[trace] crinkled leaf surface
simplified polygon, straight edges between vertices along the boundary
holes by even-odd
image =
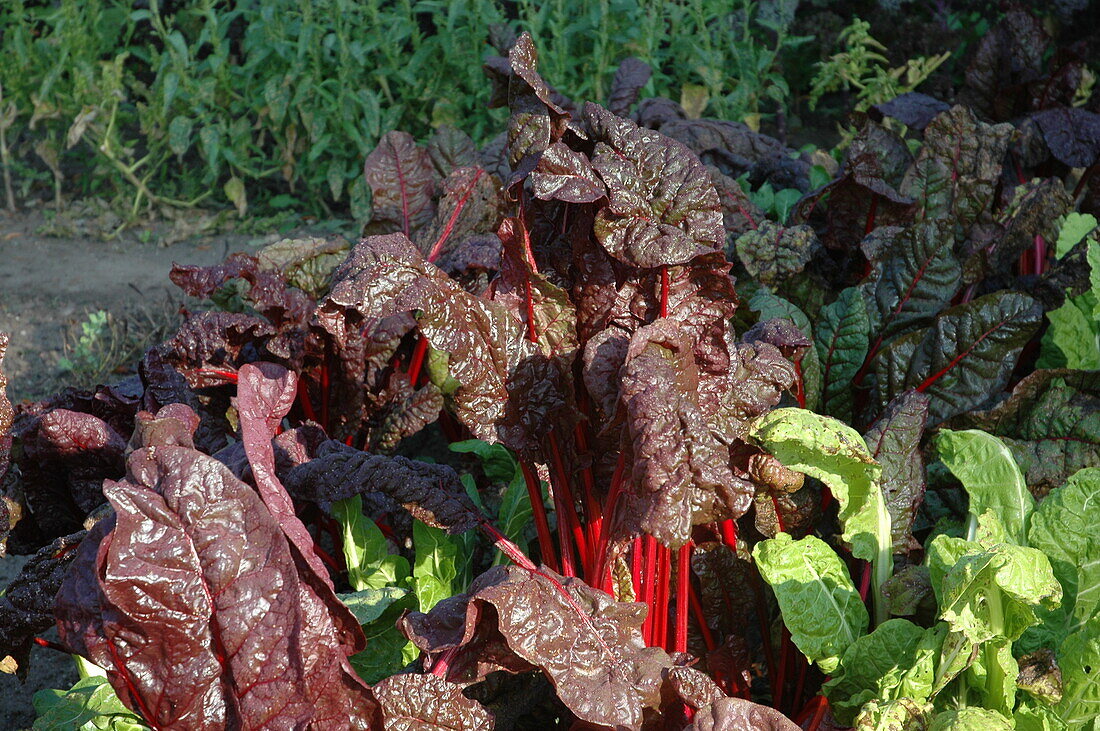
[[[875,361],[880,399],[883,405],[903,391],[913,388],[930,396],[929,425],[936,425],[945,419],[981,405],[1006,384],[1021,350],[1039,326],[1043,309],[1029,296],[1013,292],[1000,292],[991,294],[942,312],[931,327],[903,335],[880,352]]]
[[[853,556],[867,560],[877,559],[884,548],[888,553],[891,544],[889,519],[879,482],[882,469],[870,455],[863,439],[855,430],[836,420],[801,409],[783,408],[765,414],[753,423],[748,436],[788,468],[819,479],[827,485],[840,505],[839,517],[843,527],[843,539],[851,544]]]
[[[1096,662],[1100,654],[1100,619],[1094,618],[1062,643],[1058,652],[1059,663],[1063,670],[1063,697],[1054,710],[1061,719],[1071,728],[1088,728],[1088,724],[1095,724],[1100,715],[1100,663]]]
[[[399,231],[409,235],[432,219],[434,212],[434,197],[436,186],[436,174],[427,150],[418,146],[411,135],[400,131],[390,131],[381,138],[377,147],[367,156],[364,166],[365,178],[372,191],[372,216],[370,226],[372,233],[387,233]]]
[[[595,237],[612,256],[629,265],[645,268],[685,263],[697,256],[722,247],[725,240],[721,208],[707,171],[695,156],[679,142],[614,115],[596,104],[586,103],[583,113],[596,143],[592,164],[607,187],[609,204],[599,211],[594,226]]]
[[[494,726],[492,717],[479,703],[462,695],[463,686],[451,683],[432,674],[403,674],[389,677],[375,685],[373,691],[380,705],[384,731],[463,731],[475,729],[492,730]]]
[[[753,548],[753,555],[762,576],[775,593],[786,625],[796,646],[812,662],[816,662],[824,673],[833,673],[837,669],[844,653],[867,629],[869,621],[867,611],[850,577],[847,569],[833,550],[818,538],[810,535],[795,542],[787,533],[779,533],[776,538],[762,541]]]
[[[815,342],[813,329],[807,316],[796,306],[783,298],[773,294],[765,288],[761,288],[750,298],[749,307],[760,313],[761,321],[779,318],[789,319],[809,341]],[[810,347],[805,349],[798,363],[802,379],[803,393],[806,408],[816,410],[823,394],[823,370],[820,358],[820,348]]]
[[[843,420],[851,420],[853,388],[853,380],[867,356],[870,334],[870,324],[865,301],[858,288],[851,287],[843,290],[835,301],[822,309],[814,334],[815,345],[820,363],[822,387],[821,407],[823,411]]]
[[[829,699],[835,716],[841,723],[852,724],[861,707],[870,701],[892,701],[904,698],[923,701],[930,697],[935,665],[945,633],[944,627],[925,629],[905,619],[889,619],[870,633],[859,638],[844,652],[840,668],[825,684],[823,689]]]
[[[940,431],[935,442],[940,459],[961,482],[969,497],[971,513],[975,519],[988,511],[992,512],[1007,531],[1011,540],[1019,545],[1025,545],[1028,521],[1036,504],[1010,451],[999,438],[979,430],[952,431],[944,429]]]
[[[894,400],[864,436],[871,455],[882,467],[881,488],[890,518],[893,552],[897,554],[908,552],[912,538],[911,531],[917,510],[925,494],[925,473],[920,447],[928,412],[929,398],[915,391],[906,391]]]
[[[337,629],[324,603],[309,600],[285,535],[254,490],[237,479],[219,462],[186,447],[163,446],[140,449],[130,456],[130,479],[105,485],[105,493],[115,510],[115,526],[97,546],[90,541],[84,564],[79,560],[60,591],[56,611],[63,641],[84,650],[92,661],[108,669],[108,677],[124,702],[157,726],[221,729],[231,725],[310,724],[325,728],[367,728],[374,708],[367,689],[352,673],[346,655],[355,648],[339,644]]]
[[[1012,721],[996,711],[982,709],[974,706],[969,706],[961,709],[941,712],[934,717],[928,727],[928,731],[1012,731],[1014,727]]]
[[[735,242],[736,253],[749,274],[767,286],[774,287],[803,270],[820,245],[812,228],[806,225],[782,226],[766,219],[759,222],[757,227],[742,234]]]
[[[789,719],[774,709],[739,698],[722,698],[697,710],[690,725],[684,731],[722,731],[726,729],[751,729],[755,731],[795,731],[800,728]]]

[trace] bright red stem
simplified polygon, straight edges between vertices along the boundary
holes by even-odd
[[[591,577],[593,581],[598,584],[604,563],[599,548],[602,536],[603,512],[599,502],[596,497],[595,481],[590,465],[586,464],[580,472],[584,494],[587,541],[590,550],[596,551],[591,563],[597,568],[597,572]],[[588,452],[588,444],[583,424],[578,422],[574,430],[575,444],[579,454],[584,454]]]
[[[687,652],[688,621],[688,609],[690,589],[690,569],[692,546],[690,542],[679,548],[677,559],[676,623],[673,650],[677,652]]]
[[[590,545],[594,546],[595,555],[594,562],[596,569],[595,575],[600,582],[604,582],[609,588],[605,590],[610,593],[610,582],[608,560],[608,544],[610,525],[621,492],[625,471],[625,453],[620,452],[602,514],[607,516],[607,528],[605,529],[602,515],[600,521],[600,528],[595,539]]]
[[[871,576],[871,562],[864,562],[860,583],[859,593],[862,601],[866,602],[869,591]]]
[[[233,371],[211,368],[201,368],[196,370],[196,374],[216,376],[223,378],[228,382],[234,384],[238,382],[238,376],[237,372]]]
[[[647,616],[643,625],[643,635],[647,646],[652,646],[653,642],[655,618],[655,604],[657,545],[656,539],[649,535],[645,535],[642,539],[644,548],[643,589],[642,601],[648,606]]]
[[[1043,274],[1045,269],[1046,259],[1046,247],[1044,238],[1037,233],[1034,238],[1034,246],[1033,250],[1034,258],[1034,274]]]
[[[655,602],[657,611],[655,630],[655,646],[659,646],[669,650],[670,646],[668,634],[668,627],[669,605],[671,589],[671,550],[662,544],[658,544],[658,574],[657,593]]]
[[[823,696],[819,696],[820,700],[816,710],[806,731],[817,731],[824,718],[824,716],[829,707],[828,700]]]
[[[417,342],[412,355],[409,368],[407,373],[409,384],[415,388],[417,383],[428,348],[429,342],[422,334]]]
[[[327,359],[327,353],[326,351],[325,362],[322,364],[320,373],[321,377],[321,426],[327,433],[329,429],[329,396],[330,398],[329,387],[330,383],[329,376],[329,369]]]
[[[554,491],[555,506],[559,513],[559,540],[561,544],[563,569],[569,566],[575,571],[572,548],[567,537],[571,534],[577,545],[582,572],[586,577],[590,576],[590,554],[583,528],[580,521],[570,483],[555,432],[551,431],[548,439],[551,455],[551,484]],[[571,574],[566,569],[566,575],[577,576],[576,572]],[[563,521],[567,531],[561,531]]]
[[[660,305],[660,317],[664,318],[668,316],[669,286],[670,288],[669,276],[667,266],[661,266],[661,282]]]
[[[525,480],[533,513],[540,550],[542,563],[554,571],[560,573],[549,528],[548,520],[538,479],[528,464],[521,462],[520,467]]]
[[[796,661],[799,665],[798,678],[796,683],[794,695],[791,706],[792,709],[798,707],[802,700],[809,664],[800,653],[796,657]]]
[[[299,377],[297,384],[297,393],[298,401],[302,409],[303,414],[307,420],[317,422],[318,420],[308,393],[308,386],[305,377]]]
[[[797,380],[795,386],[795,396],[800,408],[806,408],[806,400],[803,371],[801,364],[801,360],[794,362]]]
[[[736,553],[737,547],[737,532],[736,521],[733,519],[727,519],[720,524],[721,535],[723,544]]]
[[[698,593],[693,583],[689,582],[689,600],[691,609],[701,633],[706,647],[708,651],[713,651],[717,646],[712,633],[706,621],[705,616],[702,610],[701,603]]]

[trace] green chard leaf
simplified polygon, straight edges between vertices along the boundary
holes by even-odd
[[[1026,629],[1037,622],[1035,607],[1054,608],[1061,602],[1061,587],[1055,579],[1048,558],[1037,549],[1007,544],[999,544],[987,549],[964,553],[942,579],[941,598],[941,616],[953,631],[961,632],[977,644],[997,638],[1018,639]]]
[[[1058,235],[1055,247],[1055,255],[1059,260],[1063,257],[1078,243],[1096,228],[1098,224],[1097,220],[1093,215],[1072,212],[1067,214]]]
[[[871,633],[859,638],[845,650],[840,667],[823,687],[836,719],[843,724],[852,725],[861,708],[872,700],[878,702],[906,699],[924,702],[930,698],[934,677],[934,666],[947,629],[943,624],[927,630],[905,619],[890,619],[879,626]]]
[[[367,683],[376,683],[404,669],[420,653],[397,628],[396,622],[405,612],[416,608],[416,597],[410,592],[405,592],[404,596],[395,598],[394,589],[380,596],[375,594],[375,601],[371,601],[368,595],[360,597],[361,593],[341,596],[356,615],[364,617],[375,615],[371,621],[363,623],[363,631],[366,638],[366,648],[348,659],[356,673]]]
[[[1011,720],[998,712],[974,707],[966,707],[960,709],[941,712],[934,717],[927,731],[1013,731],[1014,727]]]
[[[869,348],[870,326],[866,304],[858,288],[851,287],[842,291],[837,300],[823,308],[814,335],[818,359],[820,363],[822,387],[822,409],[829,414],[849,422],[852,416],[853,379],[865,360]]]
[[[1095,729],[1100,721],[1100,618],[1094,618],[1066,639],[1058,649],[1058,661],[1063,673],[1063,697],[1054,709],[1059,718],[1071,729]]]
[[[878,482],[882,468],[872,459],[862,438],[854,429],[834,419],[796,408],[780,408],[767,413],[754,422],[748,436],[788,468],[818,479],[827,485],[840,505],[840,519],[844,527],[843,539],[852,544],[853,556],[872,561],[883,545],[890,546],[889,520]]]
[[[343,551],[348,571],[349,582],[356,591],[403,585],[410,575],[409,563],[404,557],[390,554],[388,544],[382,532],[372,520],[363,514],[361,496],[356,496],[332,503],[330,511],[343,528]]]
[[[976,528],[978,517],[989,510],[1004,527],[1012,541],[1019,545],[1025,545],[1027,523],[1036,503],[1008,447],[998,438],[980,430],[953,431],[943,429],[935,441],[941,462],[960,480],[970,499],[970,513],[972,525]]]
[[[458,545],[443,529],[435,528],[415,520],[413,526],[413,540],[415,555],[412,574],[414,590],[420,605],[420,611],[426,613],[440,601],[457,593],[453,583],[457,575]]]
[[[56,690],[42,690],[34,693],[33,704],[38,716],[33,725],[34,731],[69,731],[73,730],[88,731],[145,731],[149,728],[121,702],[105,676],[98,675],[82,678],[69,691]]]
[[[762,541],[754,547],[753,555],[762,576],[775,592],[785,623],[796,646],[812,662],[816,662],[823,672],[832,673],[838,668],[842,655],[866,631],[869,620],[866,609],[844,564],[832,549],[818,538],[811,536],[795,541],[787,533],[779,533],[776,538]]]
[[[1062,627],[1050,627],[1055,634],[1063,636],[1075,631],[1095,616],[1100,608],[1100,537],[1096,536],[1096,530],[1100,523],[1100,468],[1091,468],[1078,471],[1064,486],[1055,489],[1040,503],[1032,516],[1028,536],[1030,545],[1046,554],[1064,593],[1064,614],[1060,619],[1067,624]]]
[[[855,721],[854,728],[864,731],[925,731],[932,712],[932,704],[904,698],[885,702],[870,701],[865,705]]]

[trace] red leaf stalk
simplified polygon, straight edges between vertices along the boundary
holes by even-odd
[[[644,566],[642,574],[643,584],[642,600],[648,607],[647,615],[643,627],[643,634],[647,645],[652,647],[653,643],[655,618],[655,603],[657,548],[656,539],[649,535],[644,535],[642,539],[644,550]]]
[[[412,387],[416,387],[417,383],[428,348],[428,340],[422,335],[420,335],[413,352],[407,374],[409,383]]]
[[[542,563],[554,571],[560,573],[549,528],[548,520],[538,479],[528,464],[521,462],[520,467],[525,480],[533,513],[539,544]]]
[[[687,652],[688,616],[688,607],[691,581],[690,580],[692,545],[689,541],[679,549],[677,559],[676,622],[673,650],[677,652]]]
[[[568,543],[570,533],[576,542],[583,575],[589,578],[591,568],[589,547],[577,511],[568,473],[565,467],[555,432],[551,431],[548,438],[551,456],[550,473],[556,508],[559,512],[559,540],[561,544],[563,569],[569,564],[575,572],[576,568],[573,559],[572,546]],[[564,574],[574,576],[578,575],[566,570]],[[568,530],[562,532],[563,523]]]
[[[668,619],[669,615],[669,606],[671,590],[671,550],[662,544],[658,544],[658,577],[656,603],[656,613],[655,645],[670,650]]]
[[[464,191],[449,219],[442,233],[433,246],[427,259],[430,263],[435,262],[441,253],[445,243],[453,231],[456,222],[461,212],[467,203],[473,190],[485,171],[479,167],[477,172]]]

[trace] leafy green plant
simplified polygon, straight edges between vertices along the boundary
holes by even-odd
[[[928,58],[922,57],[910,59],[902,66],[889,68],[887,59],[881,54],[887,49],[870,34],[870,23],[856,18],[840,34],[838,41],[844,43],[845,49],[818,64],[818,69],[812,81],[809,97],[810,106],[812,110],[824,94],[842,90],[856,89],[856,100],[854,107],[857,111],[865,111],[873,105],[888,101],[904,93],[911,92],[922,83],[943,63],[951,56],[949,52]]]
[[[1041,354],[1038,363],[1039,367],[1052,368],[1064,367],[1091,370],[1100,369],[1100,240],[1096,236],[1097,220],[1093,215],[1073,212],[1067,215],[1056,242],[1054,255],[1056,260],[1061,260],[1077,245],[1084,241],[1086,247],[1085,264],[1089,269],[1089,289],[1077,295],[1068,295],[1062,306],[1047,313],[1048,325],[1043,337]]]

